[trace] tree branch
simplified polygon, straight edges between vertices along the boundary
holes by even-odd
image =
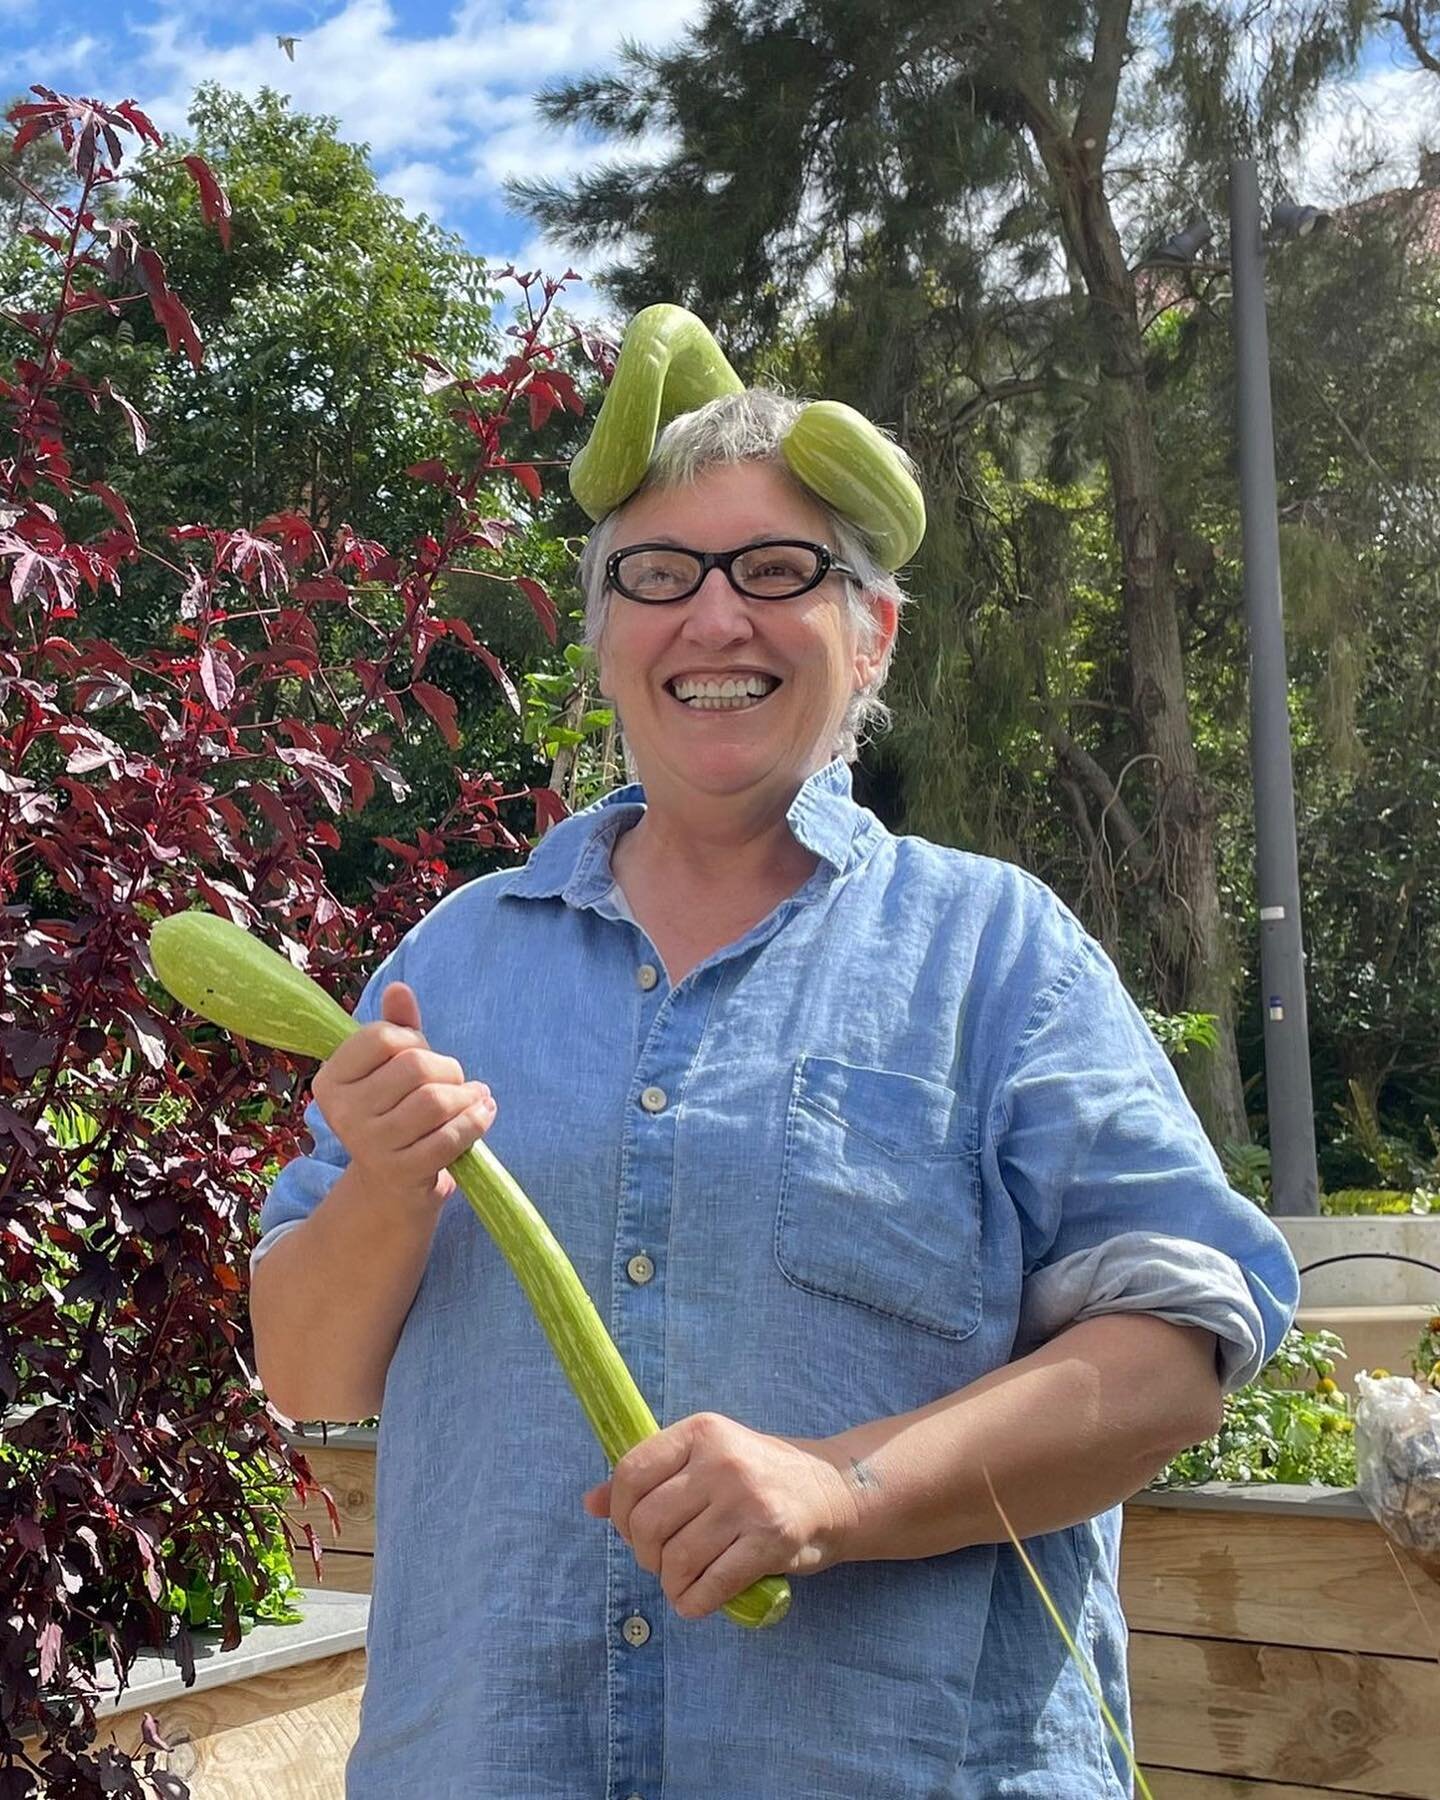
[[[1440,76],[1440,56],[1426,44],[1422,34],[1420,16],[1421,0],[1402,0],[1399,9],[1382,12],[1380,17],[1399,26],[1410,50],[1422,67]]]
[[[1103,0],[1099,7],[1090,71],[1076,120],[1074,135],[1077,146],[1099,161],[1106,153],[1128,39],[1128,26],[1132,8],[1131,0]]]
[[[1060,389],[1081,392],[1093,398],[1094,390],[1090,383],[1052,376],[1018,378],[1002,382],[992,387],[982,387],[979,392],[963,403],[948,422],[948,428],[953,430],[964,426],[974,417],[991,406],[1017,397]]]
[[[1144,843],[1143,835],[1116,788],[1103,768],[1085,749],[1076,743],[1062,725],[1053,722],[1049,728],[1050,741],[1057,755],[1079,775],[1094,796],[1101,804],[1105,818],[1113,824],[1126,852],[1138,851]]]

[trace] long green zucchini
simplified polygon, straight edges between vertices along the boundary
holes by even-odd
[[[660,1429],[562,1246],[519,1185],[481,1139],[450,1166],[450,1173],[515,1273],[612,1467],[627,1451]],[[159,980],[182,1005],[229,1031],[262,1044],[324,1060],[357,1028],[350,1016],[310,978],[237,924],[197,910],[163,919],[151,930],[150,953]],[[759,1628],[779,1621],[790,1608],[791,1590],[784,1576],[763,1577],[724,1606],[723,1611],[738,1624]]]
[[[615,371],[588,442],[572,461],[569,478],[572,494],[590,518],[598,521],[633,494],[646,476],[659,431],[673,418],[723,394],[743,391],[743,384],[703,322],[686,308],[658,303],[636,313],[625,333]],[[795,477],[867,534],[883,567],[894,570],[912,557],[923,538],[927,522],[922,494],[891,442],[862,414],[838,401],[819,401],[807,405],[781,442],[782,455]]]

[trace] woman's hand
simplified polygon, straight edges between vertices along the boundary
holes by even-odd
[[[326,1122],[349,1154],[358,1179],[372,1192],[439,1205],[455,1187],[447,1166],[488,1130],[496,1115],[496,1104],[484,1083],[467,1081],[458,1061],[432,1051],[421,1031],[418,1001],[406,983],[391,982],[381,996],[381,1019],[363,1026],[341,1044],[315,1073],[313,1094]]]
[[[618,1462],[610,1479],[584,1494],[584,1507],[593,1517],[608,1518],[633,1549],[639,1566],[658,1575],[667,1598],[682,1617],[697,1619],[710,1614],[762,1576],[815,1573],[842,1559],[840,1551],[853,1509],[839,1470],[804,1441],[761,1434],[719,1414],[701,1413],[685,1418],[639,1444]]]

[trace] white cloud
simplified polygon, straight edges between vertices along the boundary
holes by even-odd
[[[381,189],[399,200],[412,216],[427,215],[437,223],[445,223],[447,211],[467,200],[473,193],[472,184],[467,178],[437,162],[425,160],[410,160],[388,168],[380,179]]]
[[[560,177],[611,153],[575,132],[548,127],[535,109],[533,94],[544,82],[610,65],[623,36],[658,45],[671,40],[702,12],[703,0],[618,0],[607,9],[587,0],[539,0],[518,8],[511,0],[461,0],[444,29],[423,37],[405,33],[403,17],[391,0],[350,0],[308,24],[281,23],[299,37],[291,63],[268,25],[241,41],[221,45],[208,35],[205,12],[167,2],[156,17],[134,28],[143,52],[134,67],[117,74],[142,94],[142,104],[163,131],[182,130],[193,91],[202,80],[253,96],[265,85],[286,93],[298,110],[335,116],[344,137],[369,145],[381,183],[409,206],[451,226],[475,206],[493,213],[502,210],[501,183],[510,175]],[[545,265],[555,265],[557,252],[546,245]]]
[[[348,0],[340,9],[300,32],[291,64],[269,30],[226,48],[204,41],[189,10],[167,10],[139,31],[149,46],[144,68],[158,119],[179,123],[196,82],[208,79],[249,94],[266,84],[285,90],[302,110],[337,115],[348,138],[369,143],[378,160],[400,153],[428,154],[458,145],[471,136],[485,144],[499,126],[518,132],[527,124],[538,141],[545,131],[533,108],[533,91],[545,81],[611,61],[621,34],[633,29],[655,43],[669,38],[699,11],[700,0],[626,0],[608,12],[577,0],[547,0],[519,15],[492,0],[470,0],[454,14],[447,31],[426,37],[407,36],[390,0]]]

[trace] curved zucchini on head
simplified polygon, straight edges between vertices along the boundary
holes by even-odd
[[[808,404],[782,442],[782,455],[795,476],[845,518],[862,527],[883,567],[893,570],[911,559],[923,538],[927,522],[921,491],[892,443],[862,414],[840,401],[824,400]]]
[[[569,478],[571,493],[590,518],[598,521],[636,491],[645,476],[659,431],[673,418],[725,393],[744,391],[742,383],[706,326],[691,311],[674,305],[655,304],[637,313],[626,330],[614,374],[588,442],[572,461]]]
[[[643,483],[660,432],[670,420],[723,394],[743,392],[743,385],[706,326],[693,313],[676,305],[656,304],[637,313],[626,331],[611,384],[588,442],[570,464],[570,491],[590,518],[597,521],[624,503]],[[781,448],[786,464],[800,481],[865,533],[885,569],[897,568],[914,554],[925,532],[925,508],[919,488],[894,445],[858,411],[837,401],[809,403],[786,435]]]

